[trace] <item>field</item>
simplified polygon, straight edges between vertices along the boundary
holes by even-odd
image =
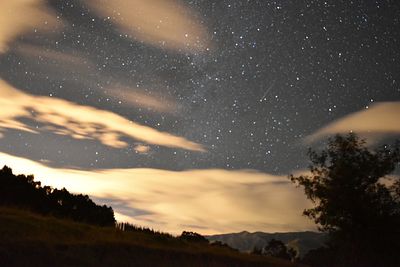
[[[2,207],[0,211],[0,266],[250,266],[272,266],[283,267],[296,266],[288,262],[277,259],[240,253],[225,247],[215,246],[208,244],[184,241],[170,235],[158,233],[151,233],[143,231],[126,232],[110,227],[101,227],[48,217],[44,217],[30,212],[17,209]]]

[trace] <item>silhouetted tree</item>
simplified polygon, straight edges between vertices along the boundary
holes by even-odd
[[[296,254],[296,252],[291,248],[288,249],[284,243],[282,241],[274,239],[271,239],[265,247],[264,246],[263,254],[269,256],[276,257],[288,260],[291,260],[295,258]]]
[[[304,210],[304,214],[314,220],[321,230],[329,233],[329,244],[330,251],[324,250],[325,256],[334,253],[335,257],[331,257],[330,262],[333,266],[399,266],[400,230],[400,182],[397,177],[395,183],[383,179],[393,172],[400,161],[400,145],[398,141],[391,147],[385,146],[372,150],[368,149],[364,141],[353,134],[345,136],[338,135],[329,140],[327,148],[319,152],[310,149],[308,154],[311,160],[310,175],[290,176],[291,181],[303,187],[306,195],[314,204],[313,208]]]
[[[207,243],[209,242],[205,237],[195,232],[185,231],[183,231],[179,238],[182,240],[188,241],[190,242]]]
[[[260,248],[256,246],[255,246],[251,252],[251,254],[258,255],[262,255],[262,250],[263,252],[262,248]]]

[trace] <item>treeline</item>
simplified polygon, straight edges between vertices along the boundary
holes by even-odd
[[[176,239],[187,242],[196,243],[209,244],[209,240],[200,234],[199,234],[195,232],[187,231],[183,231],[180,236],[175,237],[171,234],[158,231],[151,229],[147,227],[140,226],[125,222],[117,222],[116,225],[116,229],[127,232],[140,232],[158,236],[167,239]],[[225,244],[220,243],[222,242],[214,242],[210,244],[217,244],[222,246],[229,247]]]
[[[203,245],[211,245],[212,247],[216,247],[223,248],[230,251],[238,252],[240,251],[231,247],[225,243],[218,241],[211,242],[207,238],[200,234],[195,232],[189,231],[184,231],[178,236],[174,236],[168,233],[158,231],[151,229],[147,227],[139,226],[129,223],[125,222],[116,222],[116,229],[121,231],[128,232],[138,232],[148,234],[154,237],[159,240],[174,240],[186,243],[196,244]]]
[[[104,205],[100,206],[96,204],[86,195],[78,194],[71,194],[64,188],[60,190],[52,188],[48,186],[42,186],[40,182],[34,181],[34,175],[14,175],[11,168],[5,166],[0,171],[0,205],[9,206],[26,209],[45,215],[51,215],[60,218],[71,219],[75,221],[102,226],[115,226],[115,220],[114,213],[112,208]]]
[[[175,237],[168,233],[160,232],[162,231],[157,231],[153,229],[146,227],[140,226],[125,222],[117,222],[115,225],[116,229],[121,231],[128,232],[138,232],[148,234],[153,236],[157,236],[160,239],[166,239],[166,240],[170,239],[174,239]]]

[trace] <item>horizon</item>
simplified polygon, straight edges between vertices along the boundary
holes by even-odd
[[[307,172],[307,148],[321,148],[331,135],[354,132],[367,140],[369,146],[380,145],[400,137],[400,75],[399,28],[398,12],[400,4],[396,2],[328,1],[321,2],[241,1],[116,0],[112,1],[84,0],[61,1],[57,0],[16,0],[0,2],[0,148],[0,166],[7,165],[17,174],[32,174],[45,185],[89,195],[95,202],[113,207],[117,219],[175,234],[185,231],[194,231],[205,235],[243,232],[291,232],[317,230],[315,223],[302,215],[302,210],[311,206],[302,189],[294,187],[287,175]]]

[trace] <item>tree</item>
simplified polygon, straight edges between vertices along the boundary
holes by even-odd
[[[181,235],[178,237],[182,240],[184,240],[190,242],[202,243],[206,243],[208,244],[209,242],[205,237],[200,234],[196,233],[197,232],[183,231]]]
[[[265,247],[263,251],[263,254],[269,256],[276,257],[288,260],[291,260],[295,258],[296,254],[296,252],[291,248],[288,249],[286,246],[282,241],[274,239],[271,239]]]
[[[251,252],[251,254],[258,255],[262,255],[262,249],[256,246],[255,246]]]
[[[338,135],[329,140],[327,148],[319,152],[310,149],[308,153],[311,161],[310,169],[311,175],[289,176],[292,182],[303,187],[306,195],[313,203],[315,207],[304,210],[303,214],[314,220],[321,230],[329,233],[331,249],[337,252],[337,257],[343,266],[360,266],[374,266],[373,262],[389,261],[385,266],[395,266],[390,264],[399,261],[396,250],[400,247],[399,241],[400,235],[399,227],[400,223],[400,182],[398,177],[391,181],[387,176],[395,170],[400,161],[400,143],[396,142],[392,147],[384,146],[374,149],[368,149],[365,140],[358,138],[354,133],[346,136]],[[339,262],[334,266],[341,266]]]

